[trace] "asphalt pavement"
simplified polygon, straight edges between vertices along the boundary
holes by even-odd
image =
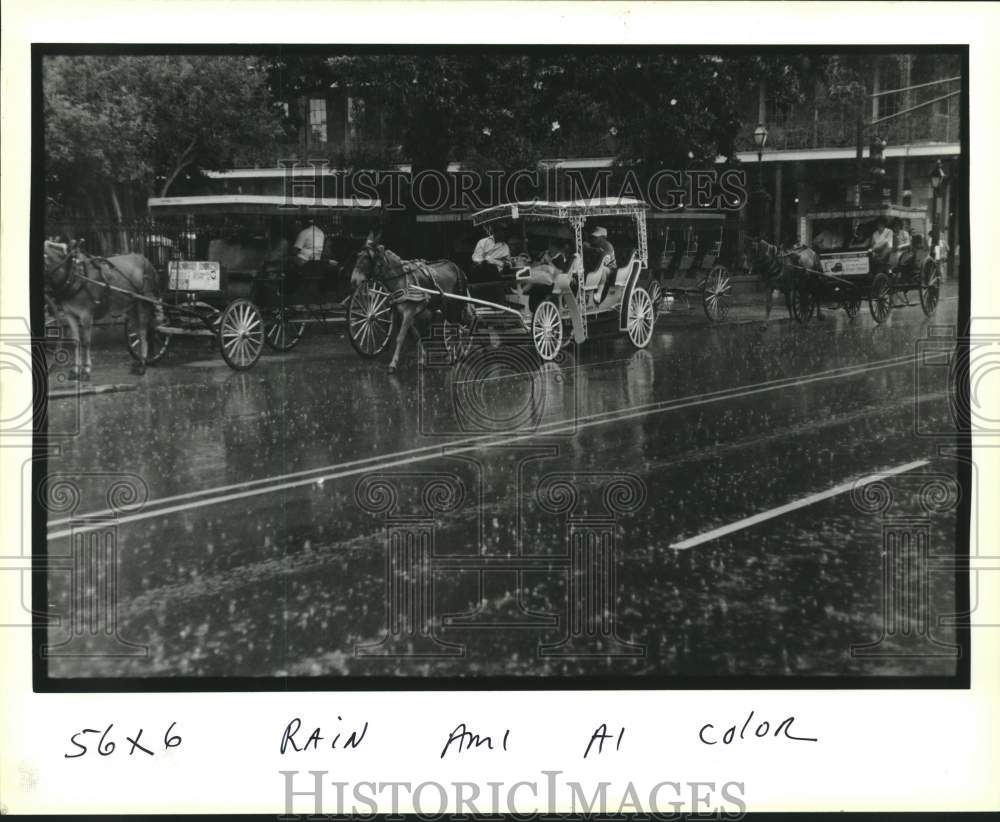
[[[68,557],[72,541],[110,533],[115,572],[113,641],[82,631],[70,638],[71,620],[49,630],[51,643],[72,639],[87,655],[53,655],[48,670],[56,677],[233,676],[786,676],[951,675],[956,669],[953,631],[936,619],[957,609],[949,559],[957,545],[955,507],[927,508],[927,487],[953,488],[957,465],[941,448],[953,444],[948,368],[923,350],[956,335],[957,289],[947,286],[935,316],[927,321],[918,306],[896,310],[884,326],[834,310],[802,327],[775,311],[768,323],[759,304],[735,306],[727,322],[711,324],[697,311],[661,315],[649,348],[637,351],[614,328],[542,365],[516,333],[483,334],[466,360],[452,366],[432,339],[419,356],[411,341],[399,372],[387,374],[388,359],[361,360],[345,339],[342,325],[310,329],[297,349],[284,354],[267,353],[251,371],[232,372],[208,339],[180,340],[161,363],[138,378],[122,345],[95,350],[93,382],[79,393],[60,368],[50,375],[50,476],[72,482],[76,496],[49,514],[50,609],[67,615],[81,590],[93,593],[103,578],[81,577]],[[935,616],[932,634],[898,626],[891,565],[902,540],[919,544],[932,569],[920,583],[924,611]]]

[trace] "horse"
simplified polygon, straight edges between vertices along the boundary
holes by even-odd
[[[758,276],[763,280],[766,289],[765,308],[765,323],[769,319],[772,308],[774,291],[779,291],[783,294],[790,316],[792,313],[792,304],[793,288],[798,272],[805,271],[818,272],[822,270],[818,253],[809,246],[801,245],[788,249],[770,243],[760,238],[747,237],[746,254],[750,264],[749,269],[751,274]],[[820,306],[816,302],[817,318],[821,319]]]
[[[44,248],[45,266],[44,278],[47,298],[61,311],[69,327],[75,346],[75,361],[69,379],[87,381],[91,376],[91,336],[94,321],[109,314],[116,317],[128,315],[138,336],[139,360],[131,370],[137,374],[145,374],[149,332],[155,327],[157,312],[152,303],[134,298],[132,294],[152,299],[157,298],[159,293],[157,271],[149,260],[140,254],[115,255],[109,258],[90,256],[80,251],[76,241],[71,246],[46,240]]]
[[[427,311],[442,310],[448,320],[469,325],[473,317],[471,304],[456,300],[448,300],[445,295],[452,294],[468,296],[467,276],[458,265],[448,259],[431,262],[417,261],[405,261],[379,243],[375,235],[369,234],[364,246],[358,254],[351,276],[351,287],[355,288],[370,280],[378,281],[388,290],[401,318],[394,354],[388,368],[390,374],[396,372],[405,338],[412,329],[419,340],[419,333],[414,324],[418,316]],[[415,285],[438,292],[438,297],[411,288]]]

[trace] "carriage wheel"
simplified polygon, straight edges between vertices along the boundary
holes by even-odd
[[[654,279],[650,281],[647,289],[654,309],[654,317],[659,316],[665,295],[665,293],[659,281]]]
[[[472,348],[472,342],[473,326],[457,322],[453,322],[446,319],[443,323],[443,340],[445,348],[448,353],[451,364],[457,363],[466,357]]]
[[[854,319],[859,314],[861,303],[861,298],[857,294],[853,294],[844,301],[843,306],[845,312],[850,319]]]
[[[811,318],[816,307],[816,302],[812,293],[808,286],[802,283],[797,282],[792,285],[790,300],[790,310],[795,320],[801,324],[807,323]]]
[[[352,346],[359,355],[366,358],[374,358],[383,352],[389,344],[395,323],[395,313],[388,293],[382,286],[363,283],[351,295],[347,313],[348,336]]]
[[[651,297],[644,287],[636,285],[633,289],[629,299],[626,328],[629,337],[635,347],[641,349],[648,345],[652,337],[656,317],[653,303]]]
[[[280,310],[275,310],[271,319],[265,324],[265,341],[269,347],[277,351],[288,351],[295,347],[301,339],[305,329],[305,322],[289,320],[287,312]]]
[[[147,329],[147,353],[146,364],[151,365],[162,359],[170,346],[171,336],[161,332],[155,326]],[[124,330],[127,347],[130,354],[136,362],[141,362],[139,351],[139,335],[130,317],[126,317]]]
[[[536,351],[543,360],[548,361],[554,360],[562,347],[563,335],[563,324],[560,310],[556,303],[551,300],[545,300],[538,305],[533,313],[531,327],[532,337]]]
[[[921,306],[925,316],[931,316],[935,311],[939,301],[940,281],[940,276],[938,264],[933,258],[928,257],[923,264],[921,271],[920,287],[919,294]]]
[[[254,303],[245,299],[237,299],[225,307],[218,321],[218,336],[220,349],[223,359],[232,369],[240,371],[248,369],[259,360],[264,346],[264,323],[260,311]]]
[[[728,272],[724,266],[717,265],[712,268],[703,285],[703,308],[708,319],[714,322],[725,320],[729,312],[730,294],[731,287]]]
[[[889,316],[892,309],[892,298],[891,281],[885,273],[879,273],[873,278],[868,302],[871,315],[877,324],[882,324]]]

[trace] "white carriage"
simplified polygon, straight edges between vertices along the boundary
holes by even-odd
[[[613,320],[637,348],[645,348],[651,340],[656,317],[656,306],[648,288],[648,258],[645,202],[626,198],[603,198],[586,200],[515,202],[489,208],[472,215],[476,227],[501,222],[520,232],[521,248],[493,283],[470,283],[470,292],[477,323],[513,316],[528,330],[537,353],[544,360],[551,360],[572,340],[581,343],[590,337],[593,325]],[[595,262],[586,261],[584,235],[588,225],[607,224],[615,244],[617,264],[611,267],[607,256],[597,253]],[[540,242],[562,242],[566,247],[563,265],[535,260],[530,247]],[[475,298],[477,293],[498,285],[503,288],[503,303]]]

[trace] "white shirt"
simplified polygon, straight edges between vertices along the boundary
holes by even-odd
[[[485,262],[496,264],[501,262],[510,256],[510,250],[506,243],[502,242],[496,242],[491,236],[486,236],[477,243],[472,255],[472,259],[473,263],[478,264]]]
[[[298,259],[303,262],[321,259],[325,239],[325,235],[316,225],[311,225],[300,231],[293,245],[298,249]]]
[[[881,253],[891,250],[893,243],[893,232],[887,227],[883,229],[875,231],[872,238],[872,247],[874,251]]]

